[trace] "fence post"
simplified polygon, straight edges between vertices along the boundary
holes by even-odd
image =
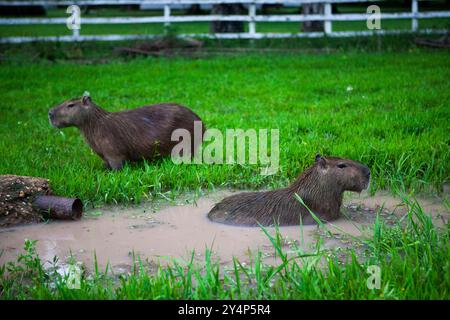
[[[332,4],[328,2],[327,1],[324,5],[324,10],[325,18],[328,20],[325,20],[324,24],[324,28],[325,34],[329,34],[332,33],[332,21],[328,19],[330,19],[332,15]]]
[[[80,34],[80,30],[75,28],[72,30],[72,35],[75,41],[76,40],[79,38]]]
[[[169,21],[171,13],[171,10],[170,5],[166,4],[165,6],[164,4],[164,20],[165,18],[164,27],[166,28],[170,26],[170,21]]]
[[[250,3],[249,6],[249,15],[250,19],[249,26],[249,33],[252,37],[255,35],[256,31],[255,14],[256,16],[256,7],[255,3]]]
[[[417,31],[418,29],[418,21],[417,17],[418,9],[418,0],[412,0],[412,8],[411,8],[413,16],[412,21],[412,29],[413,31]]]

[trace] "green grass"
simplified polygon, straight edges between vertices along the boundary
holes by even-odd
[[[85,272],[79,289],[70,289],[67,284],[68,278],[57,273],[55,268],[45,269],[35,250],[35,242],[27,240],[25,244],[25,251],[16,262],[10,262],[0,267],[0,299],[252,299],[439,299],[450,300],[450,269],[449,232],[448,225],[441,230],[434,226],[430,217],[426,215],[416,202],[405,200],[410,210],[396,226],[388,227],[378,218],[371,228],[373,236],[366,239],[356,239],[351,249],[337,250],[324,249],[319,239],[314,250],[305,251],[296,246],[287,251],[283,249],[281,233],[264,230],[281,262],[274,266],[264,264],[259,253],[249,265],[245,265],[234,259],[234,267],[227,268],[212,258],[210,250],[205,250],[205,263],[199,264],[189,261],[174,261],[165,267],[159,267],[151,273],[140,259],[135,265],[131,274],[114,276],[108,268],[101,270],[95,265],[93,272]],[[369,289],[367,283],[369,265],[381,268],[380,289]]]
[[[415,50],[411,52],[389,53],[340,52],[331,54],[256,54],[198,59],[176,58],[122,60],[113,58],[108,63],[91,65],[67,61],[50,62],[40,59],[36,62],[3,62],[0,66],[0,136],[0,173],[48,177],[56,194],[81,197],[86,203],[136,202],[161,196],[174,197],[181,192],[220,188],[273,188],[285,185],[311,164],[316,153],[346,157],[366,163],[373,172],[373,188],[388,188],[393,186],[421,190],[433,188],[440,191],[449,176],[449,69],[450,57],[446,52]],[[105,172],[100,158],[91,151],[75,128],[57,130],[48,124],[47,113],[49,108],[69,98],[81,95],[87,89],[94,101],[111,112],[164,101],[172,101],[187,105],[203,118],[207,127],[223,130],[230,128],[280,128],[280,173],[266,177],[259,175],[260,168],[255,165],[175,165],[169,160],[126,166],[122,172]],[[76,54],[81,48],[70,46],[51,52]]]

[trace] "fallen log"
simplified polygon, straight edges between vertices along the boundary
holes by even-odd
[[[162,56],[169,56],[175,53],[179,50],[194,49],[199,49],[203,46],[203,42],[192,38],[180,38],[166,36],[166,37],[161,38],[150,41],[139,43],[132,47],[116,47],[113,52],[124,55],[143,55],[159,57]]]
[[[435,48],[445,48],[450,49],[450,35],[446,35],[438,39],[434,39],[418,38],[414,39],[414,41],[417,45]]]
[[[82,214],[83,205],[80,199],[76,198],[70,198],[51,196],[39,196],[34,199],[32,205],[39,211],[47,216],[51,219],[70,220],[75,220],[81,218]]]
[[[149,51],[141,49],[136,48],[124,47],[118,47],[114,49],[116,50],[115,51],[121,54],[123,53],[132,54],[138,54],[152,56],[160,57],[160,56],[164,55],[164,53],[159,51]]]
[[[7,227],[22,224],[38,223],[47,219],[77,219],[81,217],[83,205],[80,199],[56,197],[52,196],[52,191],[48,179],[27,176],[5,175],[0,175],[0,227]]]

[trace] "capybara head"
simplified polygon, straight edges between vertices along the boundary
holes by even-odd
[[[77,98],[66,101],[61,104],[50,109],[48,114],[50,123],[57,128],[61,128],[73,126],[79,126],[83,124],[92,112],[92,110],[95,106],[92,102],[90,96],[85,95],[80,98]]]
[[[319,154],[317,154],[315,158],[317,172],[319,176],[319,180],[328,185],[333,185],[343,191],[349,191],[360,192],[369,187],[370,179],[370,171],[368,167],[355,161],[334,157],[324,157]]]

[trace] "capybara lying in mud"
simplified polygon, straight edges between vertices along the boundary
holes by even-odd
[[[86,141],[91,147],[103,160],[107,168],[118,170],[122,168],[125,161],[138,161],[144,159],[152,159],[158,156],[167,156],[171,154],[172,148],[179,142],[171,140],[172,132],[176,129],[185,129],[190,131],[192,144],[191,151],[193,155],[197,147],[194,137],[194,121],[202,121],[199,117],[189,109],[181,105],[170,103],[156,104],[118,112],[109,112],[96,105],[89,96],[85,95],[83,97],[69,100],[49,110],[49,119],[52,125],[58,128],[73,126],[77,127],[82,133]],[[202,124],[202,134],[205,128]]]
[[[300,218],[303,224],[314,224],[315,220],[306,208],[296,198],[294,194],[298,194],[311,211],[324,222],[334,220],[339,217],[341,204],[344,191],[360,192],[364,189],[368,188],[370,180],[370,171],[368,167],[355,161],[333,157],[323,157],[316,154],[315,164],[302,173],[288,188],[263,192],[250,192],[233,195],[224,199],[213,207],[207,216],[212,221],[226,224],[244,226],[266,226],[277,224],[281,226],[292,225],[300,225]]]

